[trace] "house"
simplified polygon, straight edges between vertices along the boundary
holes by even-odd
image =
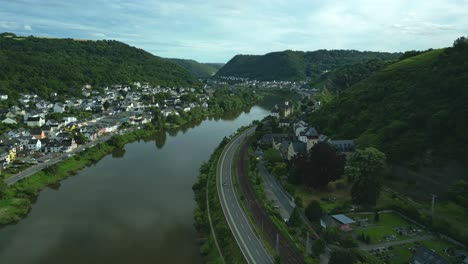
[[[293,113],[293,109],[291,105],[290,105],[288,101],[285,101],[283,105],[281,106],[279,110],[280,110],[281,116],[287,117],[291,115]]]
[[[73,122],[77,122],[77,118],[75,117],[64,117],[63,120],[65,124],[71,123]]]
[[[42,143],[41,140],[37,139],[30,139],[27,144],[26,146],[28,151],[40,151],[42,147]]]
[[[64,105],[60,103],[55,103],[53,107],[54,114],[55,113],[64,113],[66,109],[65,105]]]
[[[354,140],[332,140],[328,142],[333,146],[339,151],[344,152],[350,152],[355,150],[355,145]]]
[[[53,119],[49,119],[48,121],[47,119],[46,125],[50,127],[52,131],[53,130],[57,130],[60,129],[63,125],[63,123],[59,123],[59,122]]]
[[[17,116],[15,115],[19,115],[23,116],[26,115],[26,114],[25,110],[24,110],[17,106],[13,106],[10,108],[10,112],[14,115]]]
[[[69,152],[76,148],[78,146],[73,138],[66,138],[61,141],[62,149],[63,152]]]
[[[351,225],[355,223],[355,221],[343,214],[335,214],[337,215],[332,215],[332,217],[339,226],[342,231],[350,231],[352,230]]]
[[[279,109],[275,108],[271,110],[270,115],[271,116],[275,118],[279,118],[280,114]],[[275,107],[277,107],[276,105]]]
[[[32,117],[28,117],[26,121],[27,125],[27,126],[32,127],[40,127],[44,125],[45,123],[45,119],[41,116],[34,116]]]
[[[49,140],[49,141],[45,143],[44,150],[45,153],[56,153],[61,152],[62,149],[62,145],[60,141],[55,139],[56,140]]]
[[[162,109],[161,112],[162,113],[164,117],[168,117],[170,115],[179,115],[179,114],[174,108],[170,107],[168,108]]]
[[[17,124],[16,120],[15,120],[11,118],[8,117],[6,118],[5,119],[1,121],[1,123],[6,124],[12,124],[16,125]]]
[[[17,115],[11,111],[8,111],[5,116],[5,117],[9,118],[13,118],[12,119],[16,117]]]
[[[320,219],[320,225],[325,229],[329,227],[334,225],[335,224],[335,220],[334,222],[333,218],[326,214],[324,214]]]
[[[96,128],[92,127],[88,127],[82,131],[82,133],[87,139],[91,141],[94,140],[98,137],[98,130]]]
[[[424,246],[420,246],[413,257],[409,263],[412,264],[448,264],[451,263],[444,258],[433,251]]]
[[[54,106],[50,103],[45,101],[41,101],[37,103],[36,102],[36,107],[39,109],[48,109],[53,107]]]
[[[255,154],[256,158],[258,159],[263,156],[263,150],[259,147],[257,147],[254,154]]]
[[[322,134],[320,136],[319,134],[318,141],[319,142],[327,142],[331,139],[327,136]]]
[[[281,119],[280,118],[279,125],[280,128],[285,127],[289,127],[290,125],[290,121],[287,119],[283,119],[285,118]]]
[[[10,161],[9,148],[0,146],[0,166],[6,165],[10,163]]]
[[[306,155],[307,153],[307,147],[306,143],[298,141],[299,142],[291,142],[288,147],[287,159],[290,160],[297,155]]]
[[[288,141],[290,140],[290,136],[287,134],[274,134],[270,133],[262,136],[259,141],[259,144],[266,146],[272,147],[276,144],[282,143],[284,141]]]
[[[8,95],[6,94],[1,94],[0,97],[0,101],[3,101],[8,99]]]
[[[46,137],[45,134],[44,130],[43,130],[40,128],[33,128],[30,133],[31,133],[32,136],[37,139],[44,139]]]

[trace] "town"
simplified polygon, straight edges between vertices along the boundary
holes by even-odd
[[[215,91],[207,86],[200,92],[194,88],[168,87],[153,87],[146,83],[135,82],[132,86],[126,85],[115,85],[104,88],[102,92],[89,85],[84,85],[81,90],[84,98],[71,98],[60,101],[45,100],[34,94],[22,94],[18,100],[18,104],[6,109],[2,109],[2,124],[17,128],[9,129],[0,135],[0,168],[6,179],[31,165],[47,162],[52,164],[51,159],[59,161],[58,157],[68,157],[72,153],[82,150],[107,136],[118,133],[121,128],[127,132],[129,127],[140,128],[152,120],[156,111],[166,118],[172,116],[178,116],[182,113],[187,113],[195,109],[207,110],[209,106],[209,100]],[[1,95],[1,100],[8,100],[8,95]],[[57,93],[51,96],[56,97]]]

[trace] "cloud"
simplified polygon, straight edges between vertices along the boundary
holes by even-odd
[[[285,0],[238,0],[234,1],[222,0],[142,0],[137,3],[127,0],[95,0],[69,1],[49,0],[39,4],[32,0],[19,0],[2,3],[0,29],[14,31],[19,33],[63,37],[102,39],[116,39],[155,53],[160,56],[193,58],[202,61],[214,61],[225,62],[238,53],[259,54],[280,50],[350,49],[392,51],[402,51],[416,49],[438,48],[451,45],[454,39],[468,32],[468,1],[444,0],[384,0],[380,1],[368,0],[335,1]]]

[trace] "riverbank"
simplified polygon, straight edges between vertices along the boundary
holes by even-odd
[[[200,251],[206,263],[224,263],[226,259],[230,263],[242,263],[245,261],[241,251],[229,227],[222,210],[216,186],[216,181],[217,165],[224,148],[230,140],[249,127],[240,127],[239,130],[228,138],[224,138],[220,145],[215,149],[208,162],[201,165],[200,172],[196,182],[192,188],[194,192],[197,205],[194,212],[195,227],[199,235],[201,245]]]
[[[60,187],[60,181],[70,176],[75,174],[80,170],[86,167],[94,164],[104,157],[109,154],[120,156],[124,154],[124,146],[128,143],[140,140],[155,140],[157,145],[163,145],[166,135],[166,131],[170,134],[180,130],[184,130],[197,125],[207,118],[212,118],[216,119],[222,116],[218,107],[207,111],[198,111],[188,114],[182,114],[181,117],[174,120],[163,118],[159,115],[156,116],[161,119],[155,119],[153,123],[145,125],[139,129],[126,134],[113,136],[110,140],[98,144],[62,161],[34,174],[29,177],[18,182],[11,186],[0,189],[0,226],[4,226],[9,224],[13,224],[27,216],[40,191],[45,187],[56,188]],[[261,98],[257,98],[233,106],[235,110],[240,111],[255,104]]]

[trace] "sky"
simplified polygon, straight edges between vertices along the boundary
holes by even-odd
[[[350,0],[346,1],[288,0],[133,0],[0,0],[0,32],[13,32],[19,35],[100,40],[101,39],[114,39],[145,50],[159,56],[192,59],[202,62],[226,62],[237,54],[263,54],[274,51],[291,50],[313,51],[319,49],[350,49],[393,52],[411,50],[419,50],[451,46],[455,39],[468,33],[468,0]]]

